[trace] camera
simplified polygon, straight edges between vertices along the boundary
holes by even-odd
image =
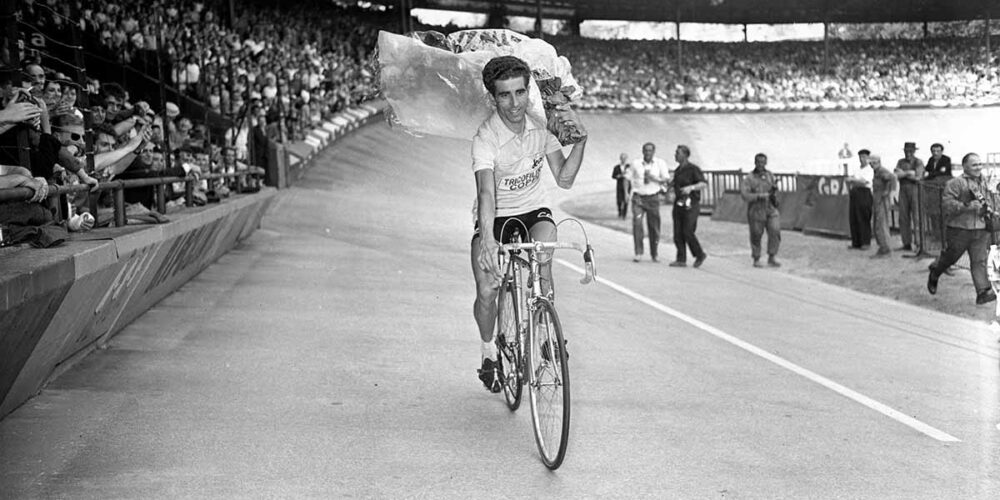
[[[778,192],[778,186],[774,185],[770,189],[768,198],[769,202],[773,207],[777,208],[779,207]]]
[[[980,203],[979,215],[987,225],[988,228],[991,227],[997,215],[982,194],[975,193],[976,200]]]

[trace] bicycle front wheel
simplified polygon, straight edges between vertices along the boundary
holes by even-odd
[[[531,404],[532,418],[537,446],[544,464],[551,469],[556,469],[561,465],[567,449],[570,421],[570,381],[562,329],[554,307],[549,301],[543,299],[536,301],[533,313],[534,327],[528,336],[529,347],[527,351],[529,399]]]
[[[511,411],[516,411],[519,407],[522,396],[522,384],[521,380],[522,360],[519,330],[520,326],[520,311],[517,305],[517,291],[512,281],[506,281],[500,290],[498,301],[498,333],[496,340],[498,351],[498,357],[504,377],[503,386],[503,391],[507,405]]]

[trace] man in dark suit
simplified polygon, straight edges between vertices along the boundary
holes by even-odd
[[[930,148],[932,155],[928,160],[925,167],[925,176],[924,180],[931,180],[940,177],[944,177],[943,183],[953,176],[951,159],[946,155],[943,154],[943,146],[939,143],[934,143]]]
[[[932,155],[928,160],[925,169],[924,183],[921,187],[923,203],[922,209],[926,215],[929,222],[925,235],[924,247],[944,244],[946,237],[946,229],[942,212],[942,200],[945,184],[953,178],[951,158],[943,154],[943,145],[935,142],[930,148]],[[951,274],[950,268],[946,273]]]
[[[618,213],[618,217],[622,219],[626,218],[627,212],[629,188],[625,170],[628,166],[628,155],[623,152],[620,156],[620,163],[613,166],[612,178],[616,180],[616,200]]]

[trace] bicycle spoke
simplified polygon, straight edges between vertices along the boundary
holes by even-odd
[[[530,336],[530,343],[528,356],[532,375],[529,385],[530,400],[532,404],[532,414],[537,444],[544,463],[551,468],[558,468],[564,457],[567,444],[570,411],[569,400],[568,368],[565,363],[565,353],[563,348],[555,347],[564,345],[561,328],[552,305],[544,300],[539,302],[534,314],[535,322],[535,329]]]
[[[497,338],[498,356],[502,363],[504,376],[503,391],[508,408],[512,411],[518,410],[520,404],[522,393],[521,372],[520,368],[522,364],[519,342],[520,315],[516,305],[516,289],[512,286],[514,277],[505,280],[498,298],[498,331]]]

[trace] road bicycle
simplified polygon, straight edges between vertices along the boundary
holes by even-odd
[[[583,253],[586,274],[580,283],[586,284],[592,282],[596,275],[593,250],[583,231],[585,243],[522,241],[521,230],[516,230],[510,241],[500,246],[501,267],[504,271],[498,298],[498,332],[496,336],[504,397],[510,410],[515,412],[520,406],[523,386],[528,388],[535,439],[543,463],[550,469],[556,469],[561,465],[566,453],[570,421],[570,380],[565,338],[554,304],[554,295],[551,282],[545,294],[542,290],[540,253],[545,252],[550,254],[559,249],[572,249]],[[564,219],[557,226],[570,221],[582,226],[576,219]]]

